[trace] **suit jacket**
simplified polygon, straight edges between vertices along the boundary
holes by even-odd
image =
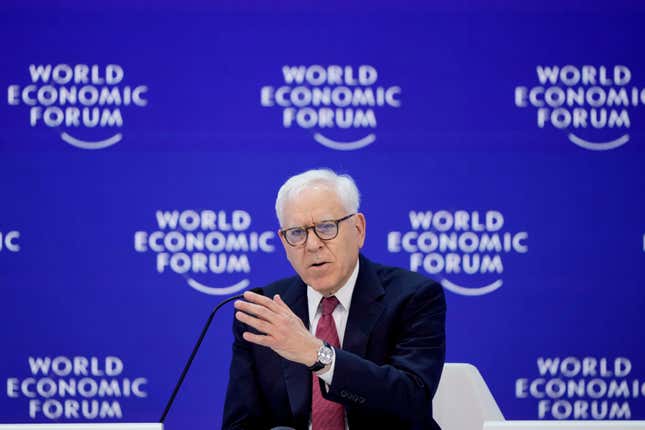
[[[352,298],[342,349],[337,349],[332,383],[327,391],[320,380],[323,397],[344,405],[350,430],[369,429],[440,429],[432,417],[432,398],[438,385],[445,358],[445,301],[442,286],[414,272],[375,264],[360,255],[360,268]],[[249,343],[242,338],[242,333],[251,329],[235,319],[233,353],[223,419],[223,429],[269,429],[276,426],[289,426],[300,430],[308,428],[311,410],[312,373],[303,365],[283,359],[271,349]],[[306,285],[298,276],[275,282],[263,288],[264,294],[270,297],[278,293],[295,314],[308,326],[308,315]]]

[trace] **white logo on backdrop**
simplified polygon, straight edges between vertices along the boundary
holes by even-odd
[[[188,285],[198,291],[212,295],[226,295],[235,293],[250,286],[251,260],[252,254],[274,252],[275,231],[251,231],[252,218],[249,212],[237,209],[229,212],[222,210],[216,211],[210,210],[156,211],[157,230],[151,231],[137,231],[134,235],[134,249],[142,253],[150,251],[156,253],[156,269],[159,274],[170,271],[184,276]],[[198,279],[202,277],[212,277],[212,275],[237,275],[238,280],[230,285],[212,286]]]
[[[148,380],[144,377],[128,377],[124,375],[124,363],[119,357],[109,356],[103,358],[78,356],[35,357],[29,356],[28,360],[29,376],[23,378],[9,377],[6,382],[6,396],[11,399],[28,398],[28,415],[30,419],[48,419],[52,420],[73,419],[123,419],[123,408],[121,403],[123,399],[147,397],[146,387]]]
[[[398,253],[403,252],[409,254],[409,268],[413,271],[423,270],[426,274],[443,276],[440,281],[445,288],[457,294],[469,296],[477,296],[490,293],[500,288],[503,284],[502,275],[504,271],[503,254],[516,253],[523,254],[528,252],[528,233],[524,231],[514,232],[504,230],[505,219],[501,211],[491,210],[484,212],[459,210],[418,211],[410,210],[409,217],[411,231],[389,231],[387,238],[387,248],[389,253]],[[455,281],[454,277],[465,278],[469,278],[468,285],[462,285]],[[482,279],[489,279],[485,285],[481,285]]]
[[[20,251],[20,245],[19,241],[20,237],[20,231],[15,230],[4,232],[0,231],[0,253],[4,250],[16,253]]]
[[[124,123],[124,107],[143,107],[147,105],[146,94],[149,88],[145,85],[130,85],[125,83],[125,72],[122,66],[115,64],[109,64],[105,66],[81,64],[72,65],[64,64],[30,64],[29,69],[29,84],[9,84],[7,99],[9,106],[25,105],[29,107],[29,125],[33,127],[42,126],[61,129],[60,138],[67,143],[78,148],[93,150],[107,148],[121,141],[123,137],[121,130]],[[76,134],[81,129],[90,130],[99,128],[102,132],[92,133],[100,138],[96,139],[81,138]]]
[[[617,148],[627,143],[630,139],[629,130],[633,121],[629,111],[645,103],[645,89],[630,85],[632,78],[632,71],[625,65],[616,65],[612,67],[584,65],[580,67],[572,65],[558,66],[536,66],[538,86],[516,86],[514,96],[515,106],[520,108],[533,107],[537,109],[537,126],[543,128],[549,125],[557,129],[568,130],[568,139],[579,147],[594,151],[603,151]],[[593,130],[612,130],[613,137],[609,139],[593,139]]]
[[[539,357],[536,362],[539,375],[534,378],[517,378],[515,384],[515,398],[520,399],[537,399],[537,415],[538,419],[577,420],[598,420],[631,419],[632,415],[630,402],[645,396],[645,382],[630,377],[632,370],[632,361],[625,357],[605,358],[567,356],[569,357]]]
[[[278,107],[282,109],[282,125],[286,128],[297,127],[316,130],[312,137],[315,141],[329,148],[343,151],[360,149],[376,141],[377,118],[375,109],[386,107],[397,108],[401,106],[401,86],[384,86],[378,84],[379,75],[377,69],[370,65],[362,65],[358,67],[334,65],[327,66],[317,65],[283,65],[282,70],[283,83],[277,86],[262,86],[260,94],[261,107]],[[365,130],[364,135],[356,139],[340,140],[330,137],[330,130],[337,136],[339,130],[350,129]]]

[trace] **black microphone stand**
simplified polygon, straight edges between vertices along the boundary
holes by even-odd
[[[200,346],[217,311],[224,305],[234,300],[243,299],[243,295],[238,295],[227,299],[218,304],[211,313],[203,329],[183,370],[179,380],[175,387],[171,396],[159,421],[161,423],[163,423],[186,375]],[[251,291],[257,290],[255,289]]]

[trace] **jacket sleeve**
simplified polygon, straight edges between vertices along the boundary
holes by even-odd
[[[445,358],[445,321],[446,305],[442,287],[434,282],[428,281],[418,287],[403,309],[402,316],[396,330],[394,346],[385,364],[380,365],[347,351],[337,350],[333,380],[328,391],[322,390],[323,396],[329,400],[343,404],[348,410],[359,409],[363,412],[378,415],[385,415],[407,421],[421,412],[428,413],[431,409],[433,397],[439,382]]]
[[[242,338],[242,334],[246,326],[234,319],[233,327],[234,339],[232,356],[229,375],[229,380],[224,407],[222,429],[249,429],[262,428],[262,420],[264,403],[260,397],[260,392],[256,378],[255,361],[249,343]]]

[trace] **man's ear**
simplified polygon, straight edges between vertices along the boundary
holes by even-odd
[[[364,214],[363,214],[359,212],[355,216],[356,220],[355,222],[355,226],[357,233],[359,237],[359,247],[362,248],[364,244],[366,235],[366,220]]]
[[[277,231],[277,235],[279,238],[282,244],[285,249],[286,250],[288,246],[290,246],[286,241],[283,236],[280,229],[278,230]]]

